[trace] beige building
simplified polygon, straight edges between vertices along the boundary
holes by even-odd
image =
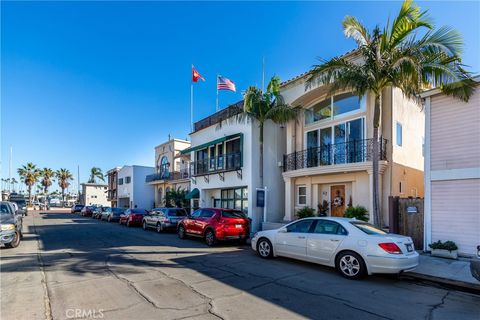
[[[473,255],[476,251],[476,246],[480,244],[480,84],[480,77],[476,77],[477,90],[467,103],[445,95],[437,90],[428,91],[422,95],[425,99],[426,121],[425,160],[425,219],[424,223],[425,233],[425,247],[428,248],[428,244],[439,240],[443,242],[449,240],[454,241],[462,254]]]
[[[107,198],[107,184],[87,183],[82,183],[82,201],[84,205],[110,206],[110,203]]]
[[[155,174],[147,175],[146,182],[155,187],[154,196],[155,206],[159,207],[164,205],[166,192],[172,189],[177,190],[179,189],[190,190],[190,174],[189,169],[190,159],[190,155],[184,155],[180,152],[190,146],[190,142],[185,140],[177,139],[170,139],[170,140],[155,147]]]
[[[297,210],[307,206],[319,211],[323,205],[327,215],[342,216],[348,204],[365,206],[371,215],[373,204],[372,160],[373,115],[374,97],[368,94],[362,97],[355,96],[349,92],[340,92],[329,96],[329,89],[326,85],[316,86],[306,89],[306,76],[302,75],[282,84],[281,92],[287,103],[302,107],[299,120],[287,123],[287,153],[284,157],[283,177],[285,182],[285,220],[293,220]],[[383,111],[380,132],[381,140],[380,144],[379,183],[381,212],[384,224],[388,226],[388,196],[423,197],[423,167],[424,113],[421,105],[405,98],[398,88],[385,89],[382,95]]]

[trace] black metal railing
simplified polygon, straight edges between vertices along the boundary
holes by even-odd
[[[323,145],[319,147],[311,148],[284,155],[284,171],[289,171],[307,168],[329,165],[355,163],[371,161],[373,157],[373,139],[366,139],[362,140],[355,140],[344,143],[332,144]],[[386,151],[387,139],[381,138],[379,142],[379,160],[386,160]]]
[[[231,153],[199,160],[191,163],[192,176],[197,176],[204,175],[212,173],[237,170],[242,168],[242,155],[241,151],[236,153]]]
[[[216,124],[231,117],[239,114],[243,112],[243,101],[240,101],[207,117],[201,120],[194,123],[194,132],[198,131]]]
[[[171,180],[188,179],[190,176],[190,172],[189,168],[185,168],[178,171],[171,172],[167,171],[153,174],[147,175],[145,180],[148,184],[148,182],[161,181]]]

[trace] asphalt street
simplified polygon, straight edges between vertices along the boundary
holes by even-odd
[[[25,217],[24,228],[25,237],[17,249],[0,249],[1,285],[1,319],[214,319],[459,319],[480,320],[480,295],[456,291],[423,283],[402,280],[393,276],[372,276],[360,281],[345,280],[333,269],[313,264],[280,258],[271,260],[262,260],[247,246],[230,243],[210,248],[198,239],[179,240],[175,233],[159,234],[153,231],[146,232],[139,228],[131,228],[68,213],[37,213]]]

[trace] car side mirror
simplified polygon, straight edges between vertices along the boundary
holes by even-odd
[[[286,227],[281,227],[283,228],[278,229],[278,233],[287,233],[288,232]]]

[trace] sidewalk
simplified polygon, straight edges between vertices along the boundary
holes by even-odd
[[[478,291],[480,294],[480,282],[473,278],[470,272],[470,260],[466,258],[460,258],[457,260],[448,259],[430,256],[430,254],[420,253],[420,262],[418,267],[414,271],[405,273],[404,275],[410,277],[422,280],[425,280],[442,284],[466,289],[469,291]]]

